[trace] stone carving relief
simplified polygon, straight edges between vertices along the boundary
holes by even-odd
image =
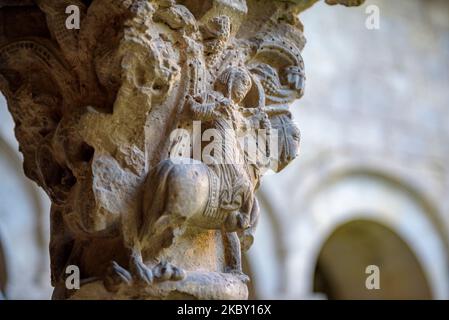
[[[241,254],[251,246],[259,217],[259,208],[255,194],[263,174],[268,170],[280,171],[297,156],[300,136],[289,110],[290,104],[304,94],[305,72],[301,54],[305,40],[297,13],[317,1],[198,0],[93,0],[38,0],[25,2],[0,0],[0,88],[5,95],[16,125],[15,133],[24,157],[24,172],[44,189],[52,200],[50,245],[54,298],[155,299],[187,298],[208,299],[247,299],[247,277],[242,271]],[[82,288],[72,291],[65,287],[66,268],[71,264],[80,268]],[[65,26],[67,5],[77,5],[81,12],[80,30],[68,30]],[[363,1],[328,1],[332,4],[357,5]],[[255,141],[255,154],[246,148],[248,141]]]

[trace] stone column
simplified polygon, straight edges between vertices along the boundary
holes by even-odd
[[[23,155],[25,174],[41,186],[52,200],[50,254],[55,299],[167,299],[184,298],[207,299],[247,299],[247,278],[241,270],[241,252],[251,246],[259,215],[257,200],[254,195],[262,175],[268,170],[280,171],[297,156],[299,132],[292,120],[288,105],[303,95],[305,76],[301,52],[305,43],[302,26],[297,15],[318,0],[153,0],[38,0],[32,1],[0,0],[0,87],[16,124],[15,132]],[[79,290],[67,285],[67,270],[79,270],[81,283]],[[364,1],[328,0],[329,4],[357,5]]]

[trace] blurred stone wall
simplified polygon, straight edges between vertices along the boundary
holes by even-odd
[[[264,178],[260,195],[264,209],[254,248],[249,254],[256,292],[263,298],[322,298],[327,296],[314,293],[317,271],[327,274],[327,281],[336,297],[359,297],[357,290],[364,286],[365,264],[379,265],[383,290],[367,292],[362,298],[398,297],[405,291],[405,284],[415,282],[415,288],[429,287],[431,298],[449,298],[448,238],[449,232],[449,107],[449,2],[442,0],[367,0],[363,7],[352,9],[325,6],[321,3],[301,16],[308,42],[303,53],[306,67],[306,94],[293,109],[302,134],[300,157],[278,176]],[[362,237],[355,232],[346,234],[338,246],[327,242],[337,229],[360,219],[367,223],[359,232],[369,233],[371,223],[379,223],[405,243],[405,247],[395,240],[382,247],[392,250],[382,250],[376,244],[380,237]],[[373,5],[378,6],[380,14],[380,30],[370,30],[365,27],[366,9]],[[404,270],[400,260],[409,249],[417,265],[410,262],[410,270]],[[417,289],[407,297],[426,296],[424,290]],[[334,257],[329,257],[327,248],[326,244],[334,248]],[[349,270],[345,276],[336,274],[336,270]],[[415,271],[418,265],[424,278]],[[418,285],[418,278],[426,282]]]

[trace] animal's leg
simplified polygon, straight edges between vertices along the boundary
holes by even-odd
[[[238,233],[240,240],[242,251],[244,252],[248,251],[251,246],[252,246],[254,239],[255,230],[256,230],[259,218],[260,213],[259,204],[257,198],[254,198],[254,203],[251,211],[250,218],[250,226],[249,228],[239,232]]]
[[[107,270],[104,280],[104,285],[108,291],[112,292],[116,292],[118,290],[120,283],[125,283],[129,285],[132,283],[132,276],[130,272],[124,268],[119,265],[116,261],[111,261],[111,263]]]
[[[142,258],[142,254],[139,248],[136,247],[131,250],[129,265],[129,271],[124,268],[114,261],[112,261],[106,273],[104,281],[105,287],[110,291],[115,291],[119,283],[122,282],[130,285],[133,283],[147,284],[148,285],[153,282],[153,274],[150,268],[145,265]]]
[[[149,250],[149,256],[153,257],[153,259],[157,259],[159,251],[171,245],[174,236],[173,233],[173,229],[180,225],[185,219],[170,213],[164,213],[154,225],[154,231],[148,241],[154,248],[158,248],[158,251]],[[156,281],[165,281],[169,280],[174,281],[178,281],[184,279],[185,275],[185,271],[165,261],[161,261],[152,268],[153,276]],[[147,257],[148,252],[146,254]]]
[[[133,277],[133,280],[139,283],[150,284],[153,282],[153,275],[151,269],[145,265],[143,261],[141,249],[136,247],[132,249],[129,265],[130,271]]]
[[[237,275],[241,277],[244,282],[249,281],[249,278],[244,274],[242,270],[241,253],[240,241],[236,232],[228,232],[222,231],[223,240],[226,265],[225,273],[232,273]]]
[[[134,282],[146,285],[151,284],[155,279],[159,281],[170,280],[176,281],[181,280],[185,277],[185,272],[181,269],[166,263],[160,263],[153,267],[149,267],[144,263],[141,249],[136,245],[130,252],[129,271],[122,267],[114,261],[112,262],[105,279],[105,285],[110,291],[114,291],[120,281],[130,285]],[[163,214],[155,225],[155,232],[148,239],[148,243],[151,243],[153,248],[158,248],[158,251],[149,250],[149,256],[156,257],[159,250],[170,245],[173,235],[172,228],[173,226],[170,222],[170,215]],[[145,253],[147,257],[148,252]]]

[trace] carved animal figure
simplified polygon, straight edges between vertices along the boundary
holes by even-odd
[[[151,251],[151,247],[161,249],[170,245],[174,227],[184,224],[209,229],[223,230],[226,250],[225,258],[228,262],[227,272],[241,273],[240,242],[237,232],[246,240],[245,245],[251,242],[251,236],[243,231],[251,227],[251,223],[256,224],[258,213],[258,206],[254,204],[254,191],[258,177],[250,173],[247,165],[237,162],[243,158],[236,135],[236,129],[240,124],[235,115],[239,112],[238,104],[245,98],[251,88],[251,78],[249,72],[241,68],[230,68],[219,77],[215,85],[215,91],[204,96],[189,99],[189,106],[195,119],[210,122],[210,127],[216,130],[222,141],[218,146],[220,156],[212,155],[207,163],[184,158],[168,159],[161,162],[150,172],[145,189],[142,215],[137,219],[138,237],[132,250],[130,264],[131,275],[115,263],[116,272],[128,281],[133,278],[150,284],[155,278],[160,279],[181,280],[185,274],[181,269],[166,263],[156,276],[153,269],[146,266],[143,257],[157,258],[158,252]]]

